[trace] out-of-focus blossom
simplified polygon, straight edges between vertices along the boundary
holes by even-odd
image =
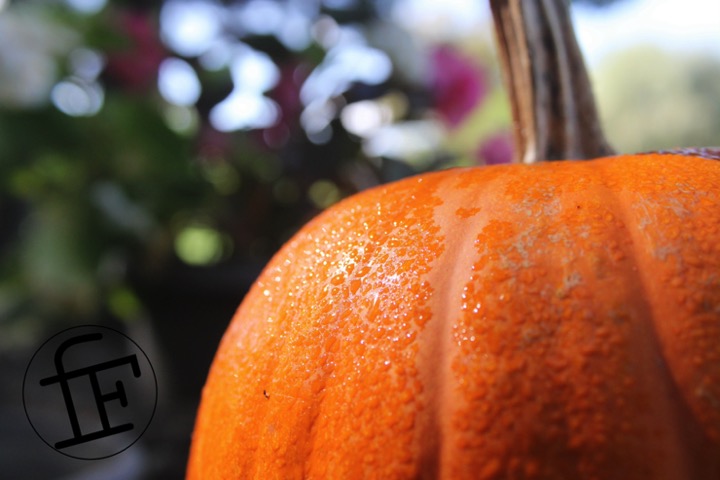
[[[454,127],[458,125],[482,102],[488,91],[488,87],[484,71],[477,65],[465,58],[453,48],[448,46],[443,46],[433,51],[431,55],[432,85],[436,109],[442,118],[449,126]]]
[[[476,159],[479,164],[494,165],[511,163],[513,158],[514,151],[512,134],[509,132],[501,132],[493,135],[488,138],[481,144],[476,153]]]
[[[233,147],[230,135],[226,132],[222,132],[215,129],[208,125],[206,125],[201,128],[197,137],[197,151],[199,159],[204,162],[213,162],[222,160],[229,155]]]
[[[288,122],[293,121],[297,122],[303,107],[300,97],[300,90],[302,85],[309,74],[309,69],[307,65],[292,63],[281,67],[280,79],[273,89],[270,91],[269,96],[275,100],[281,108],[283,115],[283,119]]]
[[[300,97],[300,90],[303,83],[309,74],[309,66],[293,62],[280,67],[280,76],[277,84],[267,95],[276,102],[280,109],[280,115],[278,121],[272,126],[261,131],[263,143],[272,148],[283,146],[293,132],[299,128],[299,120],[303,107]]]
[[[156,83],[160,64],[166,58],[167,53],[160,40],[157,26],[150,15],[140,12],[124,12],[118,16],[118,27],[125,43],[121,48],[107,52],[108,58],[106,73],[109,78],[123,87],[132,91],[144,91],[154,87]]]

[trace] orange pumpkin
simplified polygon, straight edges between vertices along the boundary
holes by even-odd
[[[720,164],[715,151],[707,149],[562,162],[460,169],[427,174],[365,192],[333,206],[305,227],[274,257],[243,302],[222,341],[203,393],[188,468],[188,479],[517,478],[647,479],[720,478]]]

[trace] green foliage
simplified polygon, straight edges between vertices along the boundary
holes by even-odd
[[[3,273],[0,288],[14,288],[24,285],[13,298],[13,302],[24,305],[25,314],[47,318],[72,316],[86,318],[107,307],[104,303],[111,291],[126,281],[116,269],[106,268],[114,262],[124,262],[137,254],[167,256],[169,252],[170,221],[178,210],[196,208],[208,200],[212,187],[188,161],[190,142],[170,130],[154,108],[146,102],[129,98],[116,99],[111,96],[103,110],[93,118],[70,118],[53,108],[0,112],[0,184],[5,194],[20,201],[28,213],[17,233],[19,239],[1,253],[0,266]]]
[[[707,55],[692,55],[666,52],[650,47],[639,47],[614,55],[598,68],[594,81],[600,112],[609,139],[618,150],[624,152],[634,152],[676,147],[718,145],[720,140],[720,59]]]

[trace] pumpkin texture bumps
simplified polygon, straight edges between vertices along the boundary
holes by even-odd
[[[223,340],[204,391],[189,466],[189,478],[381,478],[651,478],[656,479],[719,478],[720,472],[720,164],[717,160],[678,154],[648,154],[595,160],[452,170],[422,176],[365,192],[330,209],[308,225],[275,256],[244,301]]]

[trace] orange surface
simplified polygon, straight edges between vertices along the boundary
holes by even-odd
[[[401,479],[428,478],[707,479],[720,475],[720,161],[677,155],[637,155],[595,160],[450,170],[416,177],[362,193],[331,208],[302,229],[271,261],[237,312],[221,344],[203,392],[188,469],[188,479]]]

